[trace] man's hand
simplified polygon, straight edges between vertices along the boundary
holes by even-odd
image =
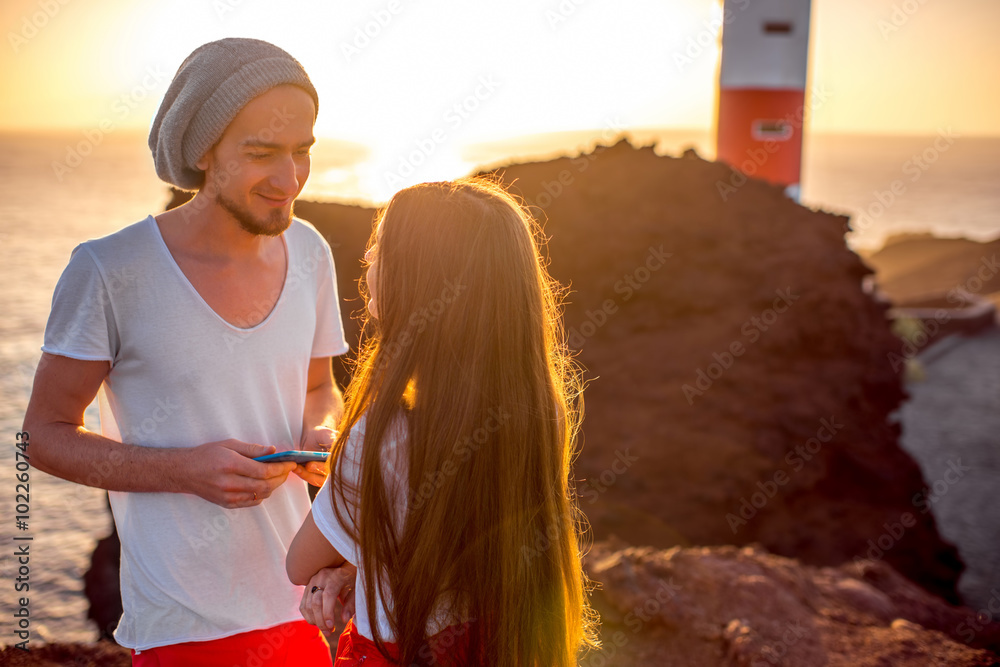
[[[300,611],[305,620],[326,632],[332,631],[336,625],[335,616],[337,603],[341,604],[341,620],[346,623],[355,613],[355,591],[357,568],[349,563],[336,568],[330,567],[321,569],[313,576],[305,587],[300,605]]]
[[[307,451],[316,451],[329,452],[336,437],[336,432],[328,427],[320,426],[305,431],[299,448]],[[322,486],[326,478],[326,464],[317,462],[296,465],[294,471],[298,476],[313,486]]]
[[[254,457],[274,453],[275,447],[229,439],[198,446],[185,451],[182,483],[185,490],[213,503],[229,509],[258,505],[286,480],[287,476],[296,466],[293,462],[253,462]]]

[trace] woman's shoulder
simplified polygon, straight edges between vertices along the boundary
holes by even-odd
[[[404,411],[400,410],[393,418],[386,430],[380,443],[380,447],[384,452],[399,449],[408,440],[408,421]],[[360,450],[365,440],[367,428],[367,419],[369,415],[366,411],[357,420],[353,426],[345,446],[353,450]]]

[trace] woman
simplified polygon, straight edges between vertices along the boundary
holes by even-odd
[[[345,412],[330,457],[330,474],[286,558],[290,580],[306,587],[303,608],[329,619],[339,588],[328,573],[346,560],[357,566],[356,615],[339,640],[337,665],[426,664],[557,667],[575,666],[580,648],[597,646],[595,615],[587,603],[588,582],[581,568],[581,515],[569,477],[582,406],[580,377],[563,344],[558,285],[547,275],[539,250],[541,231],[529,214],[501,187],[482,179],[418,185],[399,192],[382,213],[365,256],[369,267],[361,292],[369,298],[360,353],[345,398]]]

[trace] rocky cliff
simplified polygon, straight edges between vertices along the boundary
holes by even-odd
[[[578,157],[504,167],[493,172],[529,203],[545,224],[552,275],[573,287],[565,313],[569,340],[589,374],[583,452],[576,466],[581,503],[599,540],[614,535],[630,544],[658,546],[762,543],[769,551],[815,565],[835,565],[859,558],[882,559],[933,593],[955,602],[955,583],[962,567],[953,548],[940,540],[932,515],[915,499],[927,487],[916,464],[899,446],[899,427],[889,417],[905,398],[899,374],[887,357],[902,347],[886,322],[886,307],[861,288],[869,269],[843,242],[848,218],[803,208],[783,196],[779,188],[741,177],[723,164],[703,161],[691,152],[677,159],[621,143]],[[364,307],[356,295],[361,259],[374,211],[358,207],[301,203],[296,213],[315,224],[333,244],[345,316]],[[348,339],[357,335],[356,322],[348,324]]]

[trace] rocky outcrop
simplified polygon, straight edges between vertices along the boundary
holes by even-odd
[[[886,307],[861,287],[870,270],[843,242],[848,218],[807,209],[784,197],[780,187],[742,177],[723,164],[704,161],[691,152],[674,159],[622,143],[579,157],[506,167],[497,173],[545,219],[552,275],[573,285],[565,315],[571,343],[592,380],[588,388],[583,451],[576,468],[582,503],[598,540],[615,534],[629,544],[658,546],[762,543],[770,551],[816,565],[834,565],[866,557],[882,559],[929,590],[952,601],[961,564],[953,547],[941,541],[932,516],[913,503],[926,486],[917,465],[899,446],[899,426],[888,419],[904,398],[900,375],[888,357],[902,346],[887,324]]]
[[[668,551],[598,543],[586,558],[587,568],[598,586],[593,599],[601,614],[603,648],[580,663],[586,667],[602,665],[642,665],[708,667],[761,667],[775,665],[820,667],[857,666],[1000,665],[1000,623],[979,624],[971,610],[952,607],[900,576],[883,562],[870,561],[833,568],[816,568],[767,553],[758,547],[673,548]]]
[[[0,664],[9,667],[131,667],[131,654],[129,650],[110,642],[102,641],[92,644],[52,644],[35,646],[31,645],[30,650],[26,651],[12,647],[0,648]]]
[[[878,287],[894,304],[908,304],[938,297],[952,308],[964,305],[976,296],[1000,305],[1000,238],[985,243],[962,238],[941,238],[928,234],[906,234],[890,237],[883,248],[866,256],[865,261],[876,271]]]
[[[99,640],[114,641],[113,634],[121,617],[123,609],[119,586],[120,553],[121,547],[115,523],[111,522],[111,534],[99,540],[92,555],[90,568],[83,575],[84,593],[89,602],[88,617],[98,628]],[[111,510],[110,503],[107,503],[109,514]]]

